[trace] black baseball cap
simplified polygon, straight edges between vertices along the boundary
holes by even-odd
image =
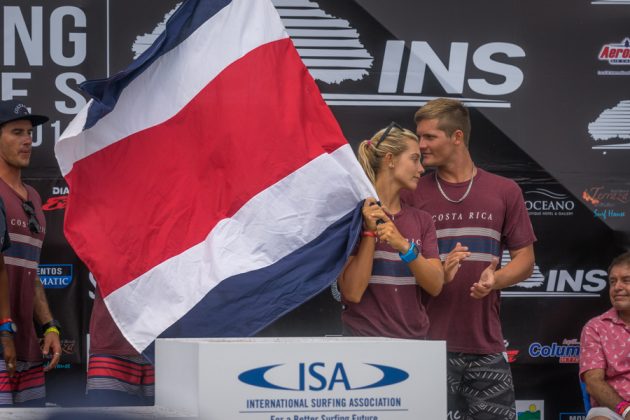
[[[0,125],[8,122],[20,120],[30,120],[33,126],[37,126],[46,122],[50,119],[45,116],[31,114],[26,106],[22,102],[15,100],[6,100],[4,101],[0,101]]]

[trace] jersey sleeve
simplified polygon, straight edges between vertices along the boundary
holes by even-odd
[[[531,222],[525,204],[522,192],[520,188],[515,182],[511,181],[506,194],[506,210],[505,221],[502,233],[502,242],[506,245],[509,250],[519,249],[534,243],[536,239]]]

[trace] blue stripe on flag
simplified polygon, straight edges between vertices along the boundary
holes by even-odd
[[[362,226],[362,201],[357,207],[329,227],[314,240],[270,266],[226,279],[213,289],[191,310],[163,333],[160,337],[243,337],[252,336],[269,324],[327,288],[340,274],[359,237]]]
[[[187,38],[209,19],[229,4],[232,0],[187,0],[171,16],[165,29],[151,46],[136,60],[124,70],[107,79],[99,79],[87,81],[79,86],[94,99],[89,109],[84,129],[88,129],[93,126],[114,108],[124,88],[161,56],[174,48]]]

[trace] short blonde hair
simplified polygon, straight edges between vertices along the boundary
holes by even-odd
[[[471,127],[469,111],[460,101],[447,98],[438,98],[428,102],[415,113],[414,118],[417,125],[421,120],[432,119],[438,119],[438,128],[450,136],[457,130],[461,130],[464,135],[464,144],[468,146],[470,137]]]

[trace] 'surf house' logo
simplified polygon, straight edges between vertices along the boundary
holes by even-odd
[[[530,216],[571,216],[575,207],[575,201],[571,200],[568,194],[560,194],[544,188],[536,188],[536,189],[525,192],[525,205]]]
[[[575,270],[553,269],[549,270],[546,276],[541,272],[539,265],[535,264],[533,273],[529,278],[511,287],[501,291],[501,296],[505,297],[520,298],[559,297],[571,297],[580,298],[599,297],[601,293],[605,288],[607,284],[607,271],[599,269],[585,270],[581,269]],[[507,250],[503,252],[502,261],[502,265],[506,264],[512,260]]]
[[[348,391],[362,390],[385,387],[405,381],[410,375],[406,372],[397,368],[383,365],[366,363],[362,364],[362,368],[380,372],[380,379],[370,383],[355,383],[347,371],[343,363],[339,362],[332,365],[321,362],[306,363],[302,362],[293,367],[283,364],[278,364],[263,366],[248,370],[240,374],[238,378],[241,382],[252,386],[270,389],[289,391],[331,391],[338,388]],[[273,370],[281,371],[284,379],[277,379],[273,382],[265,376]]]
[[[591,205],[596,208],[593,211],[594,217],[604,220],[611,218],[622,218],[627,216],[625,210],[619,210],[614,208],[620,205],[626,205],[630,200],[630,190],[618,188],[607,188],[603,185],[586,188],[582,194],[582,200],[586,203]]]
[[[606,61],[612,65],[630,65],[630,38],[625,38],[621,43],[615,44],[614,43],[603,45],[599,53],[598,58],[601,61]]]
[[[622,100],[615,106],[602,112],[595,121],[588,124],[588,131],[593,140],[598,144],[592,146],[592,149],[605,150],[611,150],[630,149],[630,100]]]

